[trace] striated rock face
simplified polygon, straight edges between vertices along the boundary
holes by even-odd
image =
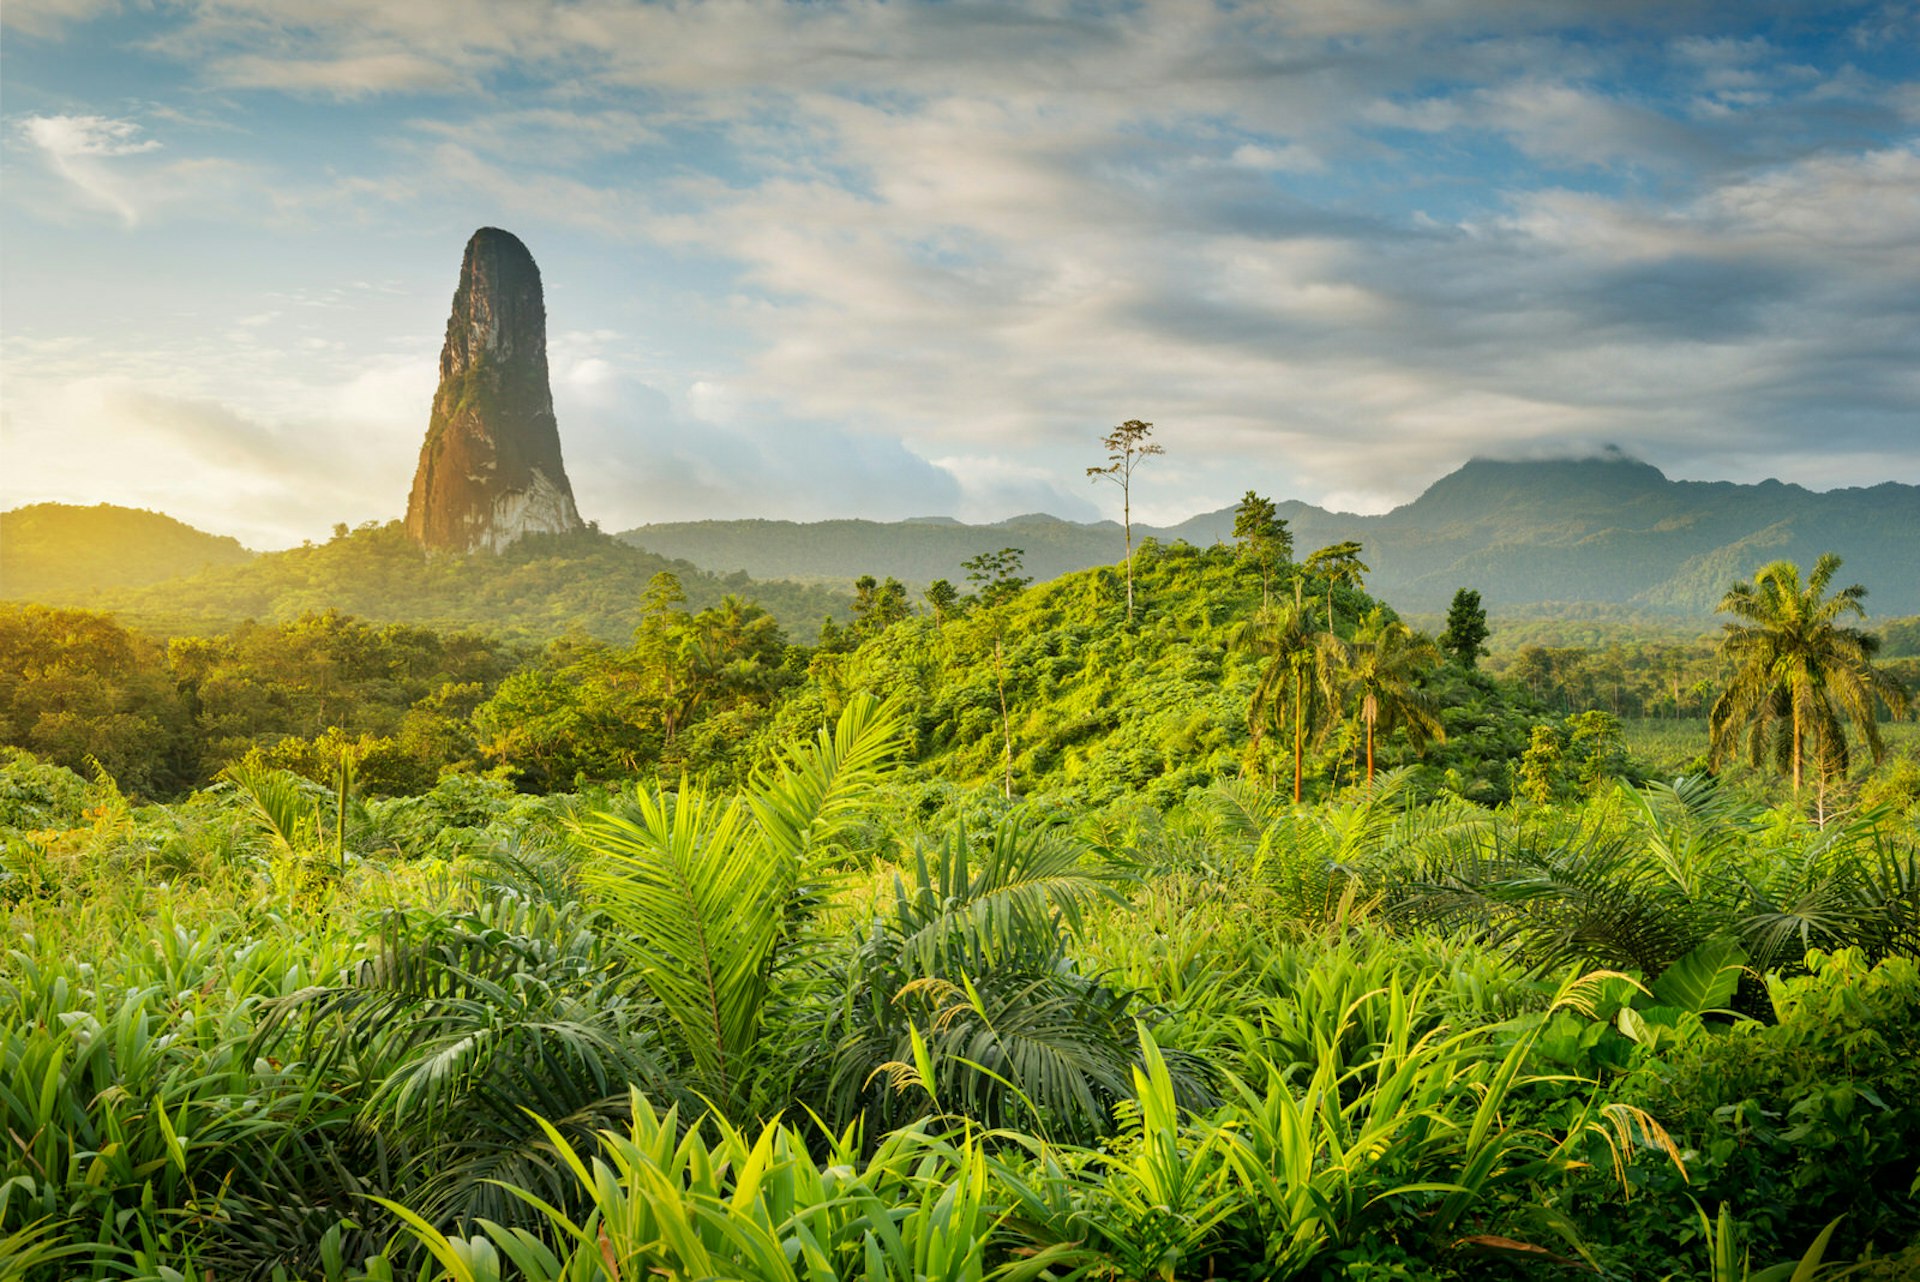
[[[527,533],[572,531],[583,527],[563,465],[548,376],[544,301],[539,271],[525,245],[510,232],[483,227],[468,241],[440,362],[440,381],[408,504],[406,530],[428,549],[462,552],[501,549]]]

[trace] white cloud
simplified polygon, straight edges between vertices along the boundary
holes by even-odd
[[[209,69],[214,83],[225,88],[248,89],[266,88],[294,94],[315,94],[344,99],[394,92],[453,91],[472,87],[466,76],[438,62],[406,52],[396,51],[327,58],[290,58],[251,54],[219,59]]]
[[[29,116],[18,126],[22,135],[43,153],[52,167],[91,202],[116,213],[129,228],[139,221],[132,182],[105,162],[110,159],[158,150],[160,142],[139,137],[142,128],[135,122],[92,115]]]
[[[1318,173],[1327,170],[1326,161],[1314,150],[1297,143],[1289,143],[1276,147],[1251,144],[1243,144],[1235,149],[1229,159],[1232,164],[1240,167],[1269,172],[1304,173]]]
[[[398,514],[373,499],[378,485],[369,485],[367,456],[317,422],[274,422],[247,415],[215,400],[179,396],[118,379],[82,379],[58,384],[9,387],[7,488],[13,500],[105,501],[159,509],[206,530],[233,535],[255,548],[285,546],[304,537],[320,537],[336,520],[359,521]]]

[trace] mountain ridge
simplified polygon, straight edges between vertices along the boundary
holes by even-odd
[[[1826,550],[1843,556],[1842,580],[1867,584],[1876,618],[1920,613],[1920,487],[1894,481],[1818,492],[1789,482],[1673,481],[1649,464],[1623,457],[1580,460],[1471,460],[1398,509],[1374,515],[1331,512],[1297,500],[1279,502],[1276,511],[1291,523],[1297,555],[1349,537],[1362,542],[1370,590],[1411,614],[1442,611],[1458,586],[1479,589],[1488,608],[1503,613],[1634,610],[1673,616],[1710,616],[1727,586],[1774,558],[1809,564]],[[797,625],[830,604],[836,616],[845,609],[791,582],[768,589],[767,580],[850,580],[860,574],[891,575],[917,585],[942,577],[964,584],[963,560],[1007,545],[1024,547],[1026,572],[1041,580],[1120,559],[1120,525],[1027,513],[983,525],[932,515],[888,522],[853,517],[803,523],[760,518],[656,524],[613,536],[683,568],[751,578],[725,590],[772,591],[792,598],[769,606]],[[158,608],[157,585],[199,577],[194,596],[215,590],[204,574],[227,579],[261,554],[163,515],[126,508],[36,504],[2,513],[0,596],[59,604]],[[29,515],[39,522],[55,517],[91,564],[118,567],[119,579],[52,584],[46,560],[61,553],[15,536]],[[1135,537],[1204,544],[1231,540],[1234,508],[1221,508],[1166,527],[1135,525]],[[185,533],[180,556],[140,560],[141,541],[98,534],[126,526],[123,513]],[[235,579],[219,592],[228,613],[283,612]]]
[[[1610,453],[1582,459],[1522,460],[1472,459],[1399,508],[1373,515],[1333,512],[1293,499],[1275,505],[1292,527],[1297,554],[1349,538],[1362,542],[1372,590],[1409,611],[1441,610],[1457,587],[1475,587],[1491,608],[1508,611],[1574,602],[1633,606],[1657,613],[1711,613],[1728,584],[1781,557],[1808,564],[1826,550],[1843,556],[1845,581],[1866,583],[1875,614],[1920,612],[1920,487],[1893,481],[1817,492],[1790,482],[1675,481],[1641,459]],[[923,583],[935,578],[962,579],[961,560],[1008,544],[1005,534],[1032,534],[1025,569],[1040,579],[1120,559],[1119,526],[1031,514],[992,523],[723,520],[650,524],[619,533],[624,541],[716,571],[742,570],[755,577],[842,578],[868,572]],[[1201,544],[1230,540],[1234,509],[1229,507],[1160,527],[1135,524],[1135,537]]]

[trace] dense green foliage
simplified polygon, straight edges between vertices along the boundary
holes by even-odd
[[[78,770],[102,769],[130,791],[149,796],[182,792],[254,752],[313,773],[332,770],[345,751],[378,792],[409,792],[431,787],[442,766],[473,762],[476,749],[465,722],[481,699],[523,656],[475,633],[444,634],[403,625],[375,626],[328,611],[276,625],[246,624],[223,636],[175,638],[168,644],[90,611],[0,605],[0,739]]]
[[[132,807],[111,788],[18,757],[0,769],[6,855],[0,897],[15,946],[0,968],[0,1106],[12,1148],[0,1184],[0,1230],[19,1277],[571,1278],[1040,1278],[1702,1276],[1737,1244],[1758,1263],[1795,1260],[1821,1240],[1828,1260],[1908,1251],[1919,1214],[1914,1066],[1920,1025],[1920,831],[1881,811],[1833,832],[1709,788],[1614,790],[1560,810],[1412,802],[1406,771],[1312,807],[1239,782],[1200,788],[1163,812],[1130,799],[1076,815],[983,793],[933,793],[896,776],[906,728],[895,710],[855,697],[832,732],[792,745],[750,785],[534,799],[456,776],[423,797],[347,805],[265,771],[166,807]]]

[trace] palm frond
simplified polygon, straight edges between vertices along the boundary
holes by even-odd
[[[851,697],[833,729],[822,728],[814,742],[790,746],[769,773],[759,778],[748,799],[768,847],[775,857],[802,873],[819,860],[892,765],[904,745],[904,725],[897,701],[881,702],[865,692]]]
[[[318,842],[321,829],[320,790],[308,781],[290,771],[239,762],[228,766],[222,773],[223,780],[230,784],[254,827],[283,852],[291,854]]]
[[[767,971],[782,919],[776,895],[782,871],[757,839],[738,800],[724,803],[685,783],[677,794],[638,793],[626,814],[602,811],[578,823],[575,836],[593,857],[581,874],[586,888],[667,1017],[705,1086],[717,1101],[734,1102],[743,1085],[767,989]]]

